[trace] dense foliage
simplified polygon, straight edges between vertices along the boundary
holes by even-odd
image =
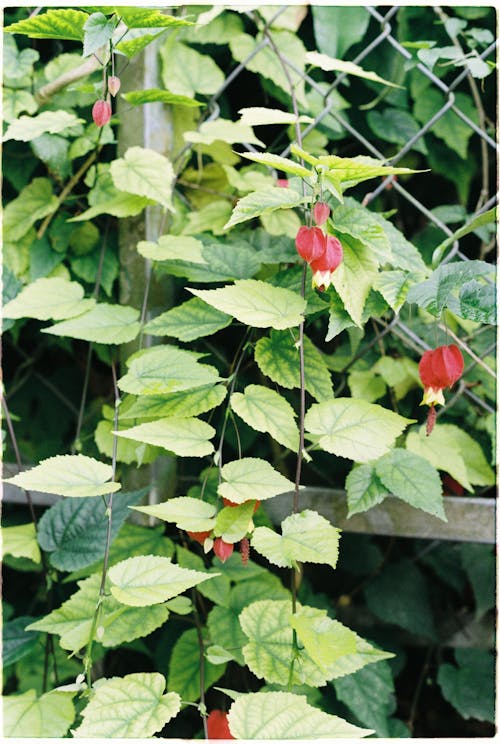
[[[494,482],[495,330],[494,211],[488,203],[494,191],[494,66],[484,53],[494,41],[494,9],[402,7],[386,27],[364,7],[291,6],[231,9],[191,6],[162,10],[111,7],[7,10],[4,37],[4,224],[3,285],[5,461],[24,469],[7,480],[27,492],[25,502],[3,507],[4,595],[4,722],[6,736],[151,737],[311,738],[490,735],[494,716],[493,610],[494,554],[488,545],[343,533],[309,503],[306,486],[345,490],[349,515],[364,513],[391,495],[437,520],[447,521],[442,493],[490,496]],[[33,505],[31,491],[63,497],[43,510]],[[286,517],[272,521],[282,493],[288,493]],[[164,152],[154,145],[154,126],[167,138]],[[152,58],[159,62],[158,81],[151,73]]]

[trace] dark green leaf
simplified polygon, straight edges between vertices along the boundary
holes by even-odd
[[[388,718],[395,710],[395,704],[394,685],[390,665],[383,660],[376,663],[362,668],[352,674],[332,680],[337,697],[349,708],[360,723],[374,729],[378,737],[389,737]]]
[[[444,264],[438,267],[426,281],[413,285],[409,290],[407,296],[407,303],[415,303],[436,317],[439,317],[444,308],[448,307],[456,314],[460,314],[460,307],[455,296],[462,288],[466,281],[482,276],[494,274],[494,267],[486,262],[477,260],[471,260]]]
[[[490,546],[479,544],[465,543],[460,546],[460,551],[462,559],[462,565],[468,577],[473,589],[476,607],[476,615],[479,617],[495,606],[495,557],[494,552]]]
[[[4,624],[2,634],[2,660],[4,667],[17,661],[27,655],[37,646],[39,638],[39,633],[31,631],[25,631],[25,627],[36,619],[30,616],[20,616]]]
[[[459,296],[460,310],[460,314],[463,318],[477,322],[495,325],[496,321],[496,290],[494,284],[482,284],[475,280],[472,280],[462,285]]]
[[[344,53],[354,44],[362,39],[368,26],[370,16],[365,6],[338,6],[340,7],[318,5],[312,7],[314,33],[318,50],[333,57],[344,59]]]
[[[437,679],[442,691],[443,695],[465,719],[473,718],[478,720],[494,722],[495,718],[495,683],[494,658],[490,652],[472,648],[464,648],[455,650],[455,656],[458,663],[458,667],[448,664],[443,664],[439,667]]]

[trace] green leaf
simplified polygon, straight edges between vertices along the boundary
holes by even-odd
[[[299,444],[299,431],[294,420],[295,414],[290,404],[275,391],[260,385],[248,385],[243,393],[232,393],[230,401],[231,407],[247,424],[258,431],[269,433],[279,443],[293,451],[297,451]]]
[[[362,40],[369,24],[370,16],[366,6],[323,6],[319,5],[311,7],[314,29],[314,34],[319,51],[329,55],[344,58],[344,53],[354,44]]]
[[[260,164],[266,165],[276,170],[279,170],[300,177],[308,178],[312,176],[313,174],[311,170],[293,161],[286,158],[268,153],[254,153],[249,152],[245,153],[242,153],[242,156]],[[292,117],[292,122],[296,121],[293,115],[286,114],[285,112],[279,112]]]
[[[234,738],[251,740],[256,739],[327,739],[358,738],[370,735],[372,731],[355,726],[336,716],[328,714],[308,704],[305,697],[291,693],[275,691],[251,693],[240,695],[230,708],[228,719],[230,730]]]
[[[16,140],[26,142],[33,140],[45,133],[58,134],[84,121],[75,115],[63,110],[58,111],[46,111],[41,113],[36,116],[22,116],[12,122],[8,127],[2,141]]]
[[[111,493],[121,489],[121,484],[109,480],[113,474],[113,470],[111,466],[84,455],[78,455],[62,455],[49,458],[42,461],[36,466],[4,481],[29,491],[40,491],[44,493],[53,493],[65,496],[97,496]]]
[[[122,678],[100,679],[94,686],[94,695],[82,712],[83,722],[73,733],[74,738],[148,738],[162,730],[166,723],[179,713],[182,701],[175,691],[164,694],[165,678],[158,672],[129,674]]]
[[[209,454],[214,451],[213,445],[209,440],[216,433],[214,428],[205,422],[194,417],[186,418],[176,418],[172,417],[159,419],[153,422],[143,423],[125,430],[121,430],[114,432],[117,436],[161,447],[180,456],[193,457],[201,457]]]
[[[401,231],[396,228],[391,222],[378,213],[371,213],[375,219],[383,228],[391,244],[392,256],[391,262],[394,267],[410,271],[426,273],[427,269],[425,264],[417,248],[405,238]]]
[[[292,514],[281,523],[282,536],[267,527],[256,527],[252,537],[252,547],[267,558],[272,563],[281,567],[292,567],[298,562],[308,562],[326,564],[335,569],[338,557],[338,547],[340,531],[331,525],[329,521],[314,511],[305,510],[297,514]]]
[[[479,443],[463,430],[453,424],[436,424],[430,437],[426,437],[425,426],[418,431],[411,431],[408,435],[406,441],[406,448],[412,452],[428,460],[435,468],[447,472],[469,491],[473,490],[472,485],[493,485],[495,481],[495,476],[486,459]]]
[[[372,463],[367,463],[362,465],[354,467],[347,477],[345,482],[347,494],[348,512],[349,517],[357,513],[364,512],[382,502],[389,494],[379,478]]]
[[[201,54],[194,49],[177,41],[172,35],[160,50],[163,70],[162,79],[166,89],[178,94],[192,98],[196,92],[205,95],[213,95],[224,82],[224,74],[214,61],[211,56]]]
[[[211,530],[215,523],[215,519],[216,507],[213,505],[200,499],[189,497],[175,497],[161,503],[148,506],[143,506],[135,507],[135,510],[139,511],[165,521],[175,523],[178,528],[195,532],[201,532]]]
[[[3,307],[3,316],[7,318],[17,318],[28,317],[43,320],[51,319],[58,320],[69,318],[79,315],[95,305],[95,300],[91,299],[84,300],[84,288],[76,282],[70,282],[61,278],[40,278],[27,286],[12,300]]]
[[[496,601],[495,587],[496,583],[496,562],[494,549],[489,545],[468,543],[462,543],[459,547],[459,551],[463,568],[473,589],[475,605],[475,613],[476,619],[480,619],[487,612],[495,607]]]
[[[133,418],[152,418],[197,416],[220,405],[227,395],[227,390],[223,385],[204,386],[191,391],[189,390],[162,396],[139,396],[135,402],[127,411],[119,414],[121,421]]]
[[[241,504],[248,500],[264,500],[294,489],[294,483],[286,478],[274,469],[267,461],[253,457],[247,457],[227,463],[220,471],[223,481],[218,488],[218,492],[221,497],[226,498],[234,503]]]
[[[459,666],[446,663],[439,665],[437,680],[444,697],[459,713],[465,720],[470,718],[495,723],[495,681],[494,659],[489,651],[473,648],[455,649],[455,656]]]
[[[367,120],[371,130],[376,136],[384,141],[404,145],[420,131],[420,126],[409,112],[397,108],[389,107],[380,112],[376,110],[369,111],[367,115]],[[414,142],[411,149],[427,155],[428,151],[423,136]]]
[[[5,88],[3,92],[3,117],[6,122],[9,123],[16,119],[20,113],[25,112],[29,114],[34,114],[38,107],[36,100],[32,94],[25,90],[21,89],[17,89]],[[22,50],[25,51],[32,51],[30,50]]]
[[[169,160],[164,156],[153,150],[140,147],[129,147],[125,153],[124,157],[113,161],[110,170],[116,188],[126,192],[151,199],[159,203],[166,209],[172,209],[171,201],[174,170]]]
[[[444,264],[438,267],[427,280],[413,285],[407,293],[407,303],[415,303],[436,317],[439,317],[444,308],[448,307],[457,315],[460,311],[460,307],[455,297],[462,288],[467,280],[494,275],[495,270],[493,266],[483,261],[471,260]]]
[[[344,233],[362,242],[376,261],[382,265],[393,260],[390,240],[374,214],[365,208],[358,206],[356,202],[352,203],[350,199],[349,203],[338,205],[332,213],[332,222],[334,226],[334,232],[342,243]]]
[[[145,332],[152,335],[165,336],[170,336],[186,342],[214,334],[219,330],[228,326],[232,321],[231,316],[221,312],[195,297],[156,317],[145,326]]]
[[[384,380],[379,376],[374,374],[372,370],[351,370],[348,374],[348,384],[353,398],[359,398],[371,403],[382,397],[386,392],[386,386]]]
[[[394,686],[390,665],[386,662],[381,662],[364,668],[350,675],[334,680],[333,684],[337,698],[349,708],[357,719],[363,724],[374,728],[379,737],[390,737],[391,733],[388,724],[388,718],[394,711],[396,706]]]
[[[101,199],[93,206],[76,216],[67,221],[72,222],[88,221],[101,214],[109,214],[118,218],[123,218],[139,214],[146,206],[153,205],[153,201],[147,198],[116,190],[112,194],[108,195]]]
[[[217,141],[222,141],[229,144],[240,143],[244,143],[265,146],[263,142],[256,137],[251,127],[243,125],[239,122],[219,118],[215,120],[203,122],[197,130],[185,132],[183,136],[186,142],[193,144],[197,144],[210,145]]]
[[[400,270],[389,271],[388,269],[377,274],[373,282],[373,288],[381,294],[391,308],[396,312],[398,312],[406,300],[407,294],[412,282],[412,278],[410,274]]]
[[[326,343],[339,335],[342,331],[355,325],[351,317],[345,308],[343,302],[334,287],[330,287],[329,297],[330,301],[328,330],[325,339]]]
[[[139,395],[162,395],[191,389],[215,383],[220,380],[217,370],[212,366],[201,364],[197,361],[201,354],[184,350],[171,345],[164,345],[147,349],[127,360],[128,371],[118,382],[118,386],[122,391]]]
[[[124,560],[110,568],[109,575],[111,593],[120,603],[137,607],[141,607],[159,604],[212,577],[212,574],[185,569],[173,564],[169,558],[149,555],[135,557]]]
[[[355,653],[356,649],[356,634],[337,621],[329,618],[324,611],[309,607],[301,607],[296,613],[291,616],[290,623],[297,633],[298,638],[314,662],[322,669],[327,672],[329,666],[343,656]]]
[[[55,690],[49,692],[38,698],[35,690],[31,689],[21,695],[10,695],[3,698],[3,736],[10,737],[61,738],[66,734],[75,717],[75,710],[72,700],[74,692],[62,692]]]
[[[373,256],[373,252],[361,241],[344,234],[341,241],[343,249],[343,259],[341,263],[332,275],[332,283],[343,302],[345,308],[358,327],[362,327],[362,315],[364,306],[370,290],[378,271],[377,261]]]
[[[247,107],[239,110],[241,124],[248,126],[279,124],[294,124],[298,121],[294,113],[289,112],[278,109],[273,109],[265,107]],[[294,170],[287,171],[285,167],[274,165],[276,157],[280,162],[285,161],[286,166],[306,170],[292,161],[281,157],[269,154],[249,153],[241,153],[244,157],[248,157],[257,162],[265,162],[259,158],[272,158],[264,163],[293,174],[308,176],[312,174],[309,170],[307,173],[298,173]],[[297,118],[299,123],[310,123],[313,121],[310,116],[305,115],[301,115]]]
[[[176,276],[186,276],[189,280],[197,282],[217,282],[229,280],[251,278],[260,268],[261,264],[259,256],[253,247],[240,240],[237,244],[226,242],[222,243],[213,241],[202,246],[200,262],[180,259],[167,260],[162,266],[168,274]],[[206,230],[215,230],[212,216],[208,225],[195,226],[190,221],[189,230],[196,232]],[[204,220],[206,215],[200,215],[207,210],[203,208],[189,216],[198,215]],[[225,221],[230,207],[226,203],[224,207],[226,214]],[[215,202],[207,206],[213,207]],[[218,219],[218,215],[214,215],[214,219]]]
[[[312,51],[306,53],[305,59],[308,64],[326,71],[334,71],[367,79],[388,86],[400,88],[401,86],[386,80],[373,72],[364,70],[362,67],[352,62],[333,58],[325,54]]]
[[[42,329],[42,332],[58,336],[66,336],[87,341],[109,344],[120,344],[132,341],[138,334],[140,329],[139,316],[139,311],[132,307],[99,303],[89,310],[75,318],[70,319]]]
[[[105,550],[108,521],[106,504],[101,500],[96,501],[86,498],[61,500],[45,511],[38,524],[38,541],[43,550],[49,553],[52,566],[63,571],[72,571],[89,565],[103,558]],[[111,534],[111,541],[115,538],[123,523],[130,513],[127,506],[135,504],[149,492],[149,487],[138,491],[117,494],[113,502]]]
[[[300,388],[300,368],[299,351],[290,333],[272,330],[269,337],[264,337],[258,340],[254,351],[255,360],[262,372],[284,388]],[[330,399],[333,395],[331,376],[321,353],[312,343],[309,338],[305,335],[304,345],[305,389],[319,401]]]
[[[154,88],[150,89],[125,92],[122,96],[128,103],[135,106],[155,102],[160,102],[169,105],[180,105],[190,107],[199,107],[205,105],[200,102],[190,97],[173,93],[168,90]]]
[[[140,28],[134,29],[128,31],[124,39],[116,44],[115,48],[118,52],[123,54],[130,59],[142,51],[156,39],[164,34],[166,32],[161,29],[149,29],[150,33],[147,28],[143,29]]]
[[[459,295],[460,311],[460,317],[476,322],[494,325],[496,322],[496,289],[494,284],[481,284],[474,280],[462,284]]]
[[[39,634],[25,631],[26,626],[35,618],[28,616],[20,616],[12,620],[3,623],[2,634],[2,662],[4,668],[29,654],[37,648],[39,641]],[[1,534],[6,532],[4,527]]]
[[[305,417],[306,431],[312,434],[322,449],[333,454],[360,462],[367,462],[387,453],[393,445],[395,440],[412,420],[401,416],[378,405],[361,400],[338,398],[338,399],[311,405]]]
[[[228,543],[233,543],[237,542],[247,535],[251,530],[253,526],[252,517],[254,511],[255,501],[248,501],[238,506],[230,506],[222,508],[217,515],[216,522],[214,528],[214,535],[221,538]]]
[[[395,448],[375,463],[375,471],[380,480],[390,493],[414,507],[419,508],[447,522],[443,506],[442,485],[438,472],[425,458],[403,449]]]
[[[2,527],[2,556],[9,555],[20,558],[21,557],[27,558],[35,563],[41,563],[41,557],[36,536],[35,524],[31,522],[26,524],[21,524],[9,527]]]
[[[278,329],[284,329],[299,325],[306,305],[305,300],[290,290],[272,286],[261,280],[246,279],[248,280],[237,280],[233,285],[229,285],[213,290],[198,290],[187,288],[193,294],[219,310],[233,316],[241,322],[251,326],[260,328],[271,327]]]
[[[339,183],[344,189],[350,188],[359,183],[379,176],[384,177],[390,175],[409,174],[419,172],[408,168],[403,167],[383,166],[378,159],[367,156],[358,156],[351,158],[347,158],[334,155],[328,155],[318,157],[320,165],[328,169],[325,173],[326,178],[331,179],[334,184]]]
[[[85,33],[83,43],[83,57],[87,57],[96,52],[102,47],[108,44],[114,32],[116,24],[114,19],[108,20],[104,14],[100,12],[95,12],[90,15],[86,21],[84,27]]]
[[[305,202],[305,198],[301,194],[291,188],[271,187],[267,188],[252,192],[246,196],[240,198],[233,210],[231,217],[224,227],[228,229],[236,225],[274,211],[278,209],[288,209],[296,207]]]
[[[33,224],[38,220],[54,212],[59,206],[58,200],[53,193],[51,181],[46,178],[35,178],[31,183],[24,187],[17,197],[6,205],[3,215],[3,233],[5,241],[16,242],[25,235]]]
[[[364,591],[368,607],[378,618],[384,622],[397,625],[416,635],[435,640],[436,636],[431,606],[427,589],[426,579],[411,559],[402,559],[397,563],[387,564],[381,573],[370,581]]]
[[[22,86],[29,83],[25,78],[30,78],[33,74],[33,67],[40,57],[39,52],[33,49],[27,48],[19,50],[15,41],[12,36],[5,36],[3,39],[3,69],[5,89],[4,90],[4,96],[9,93],[14,94],[21,92],[25,92],[18,89],[7,87],[11,85]],[[3,114],[5,119],[5,97]],[[35,101],[35,111],[37,106]]]
[[[168,684],[168,689],[180,695],[183,700],[193,702],[199,700],[201,687],[200,682],[200,647],[197,629],[193,628],[182,633],[175,643],[169,663]],[[225,672],[226,664],[215,665],[206,660],[204,664],[204,691],[208,690]]]
[[[463,159],[467,159],[468,141],[475,131],[452,110],[448,110],[439,117],[430,130],[434,135],[442,140]],[[445,104],[445,98],[437,89],[430,87],[425,91],[425,95],[421,95],[416,98],[414,108],[414,115],[421,123],[425,123],[435,116]],[[478,113],[472,99],[464,93],[459,92],[455,94],[455,106],[474,122],[478,124]]]
[[[121,6],[116,9],[122,20],[130,29],[141,28],[172,28],[188,26],[193,24],[189,21],[166,14],[162,10],[145,8],[143,7]]]
[[[496,209],[495,207],[485,212],[480,214],[474,218],[465,225],[443,241],[435,250],[433,257],[433,263],[438,262],[442,256],[446,248],[457,240],[472,232],[478,228],[496,221]]]
[[[47,11],[17,22],[10,25],[4,28],[6,32],[26,35],[32,38],[43,38],[64,40],[83,41],[84,35],[84,26],[89,16],[87,13],[71,8],[64,9],[48,10]]]

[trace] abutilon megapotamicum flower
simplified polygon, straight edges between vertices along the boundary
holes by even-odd
[[[213,548],[214,552],[221,561],[224,562],[232,555],[234,548],[234,544],[225,542],[222,538],[216,538],[214,542]]]
[[[312,286],[322,291],[330,286],[332,275],[343,259],[343,251],[341,243],[336,237],[326,234],[318,227],[311,227],[301,226],[296,236],[296,248],[300,256],[305,259],[310,266],[313,273]]]
[[[207,731],[209,739],[234,739],[230,731],[227,717],[227,713],[218,709],[216,709],[211,711],[207,719]]]
[[[326,203],[322,202],[317,202],[314,207],[313,214],[314,220],[316,225],[320,226],[324,224],[327,220],[330,214],[330,207]]]
[[[432,431],[436,418],[435,404],[445,404],[443,390],[451,386],[461,377],[464,367],[464,362],[462,354],[458,347],[454,345],[448,345],[429,350],[424,353],[419,363],[419,375],[424,387],[424,394],[421,405],[430,405],[426,430],[428,436]]]

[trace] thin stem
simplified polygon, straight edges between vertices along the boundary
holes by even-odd
[[[471,350],[469,346],[452,331],[445,325],[440,323],[439,327],[447,333],[457,344],[463,348],[466,353],[474,359],[476,363],[482,367],[488,374],[496,380],[497,375],[486,363]]]
[[[205,696],[205,666],[204,643],[202,631],[202,626],[200,621],[199,614],[196,604],[196,592],[193,588],[191,591],[191,595],[193,606],[193,612],[199,646],[199,650],[200,692],[200,701],[199,708],[203,723],[204,735],[205,739],[208,740],[208,733]]]
[[[432,652],[434,651],[433,647],[429,647],[426,652],[426,654],[416,686],[411,706],[410,713],[407,723],[410,732],[413,732],[414,724],[416,716],[418,704],[424,680],[429,668],[429,664]]]
[[[2,405],[8,430],[15,456],[16,462],[19,472],[21,472],[23,468],[19,449],[9,410],[6,399],[4,394],[2,394]],[[26,496],[28,505],[33,523],[36,530],[37,524],[37,520],[30,492],[24,489]]]

